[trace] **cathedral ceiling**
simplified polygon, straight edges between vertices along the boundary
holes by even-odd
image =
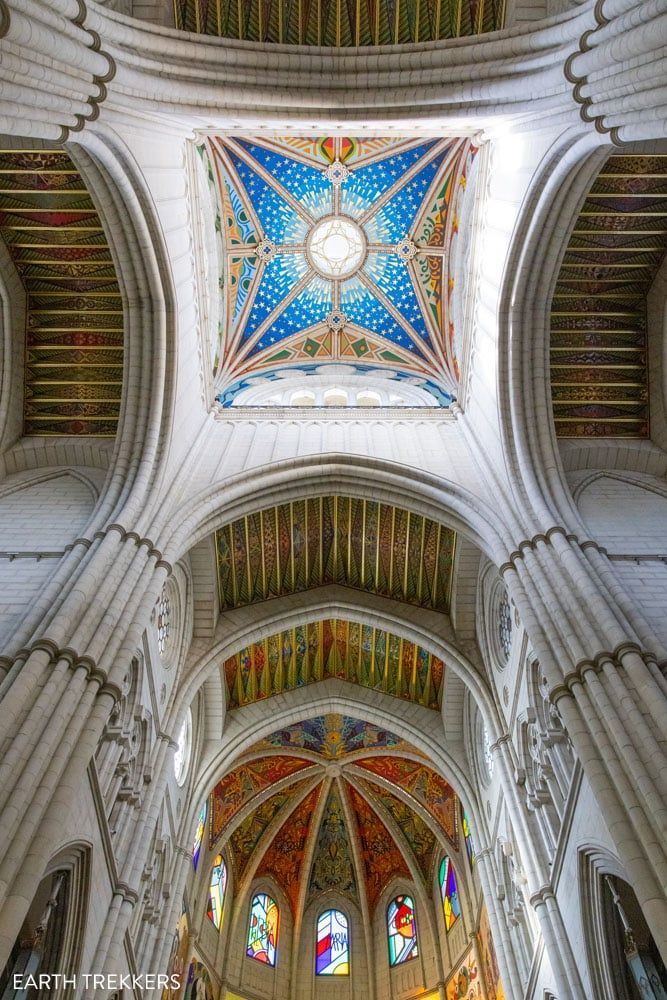
[[[340,496],[326,496],[284,504],[252,514],[231,523],[216,533],[220,607],[225,610],[329,584],[339,584],[445,613],[449,611],[455,539],[453,531],[429,519],[383,503]]]
[[[646,308],[646,296],[663,259],[667,245],[667,155],[615,155],[610,156],[593,185],[579,214],[560,271],[551,311],[551,384],[556,431],[562,437],[616,436],[647,437],[649,432]]]
[[[406,699],[432,709],[439,709],[444,671],[443,662],[412,642],[377,628],[348,621],[325,619],[278,633],[241,650],[224,664],[228,708],[235,708],[328,678],[338,678],[397,697]]]
[[[216,214],[223,310],[215,354],[219,371],[220,403],[230,406],[239,390],[296,369],[305,375],[333,361],[359,372],[381,371],[385,376],[423,386],[444,406],[450,404],[459,377],[450,304],[453,287],[449,251],[458,227],[458,206],[476,150],[470,139],[242,137],[214,137],[198,147],[207,169]]]
[[[25,371],[24,430],[26,434],[69,434],[114,435],[117,428],[123,376],[123,319],[122,302],[110,250],[97,212],[82,177],[65,151],[0,150],[0,233],[25,288],[27,299]]]
[[[416,749],[395,735],[359,720],[330,714],[280,730],[251,748],[244,758],[214,789],[211,796],[209,841],[218,850],[226,846],[239,881],[263,875],[277,879],[295,912],[317,894],[333,889],[358,901],[363,892],[371,912],[389,881],[399,873],[409,880],[415,876],[428,886],[443,852],[458,847],[457,799],[451,787],[422,761]],[[403,774],[400,764],[409,765]]]
[[[356,4],[319,0],[315,3],[298,0],[239,0],[238,4],[218,0],[174,0],[175,20],[177,27],[189,31],[230,38],[283,44],[346,47],[415,43],[473,35],[502,28],[504,21],[505,6],[503,0],[401,0],[365,0]]]

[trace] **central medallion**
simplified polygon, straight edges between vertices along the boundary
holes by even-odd
[[[330,279],[342,279],[350,276],[359,269],[366,255],[366,239],[360,227],[348,217],[328,216],[317,223],[310,232],[307,243],[307,251],[311,264],[319,274]]]

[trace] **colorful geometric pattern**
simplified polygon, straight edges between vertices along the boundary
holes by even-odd
[[[279,909],[275,901],[267,894],[261,893],[254,896],[251,905],[247,946],[246,952],[249,957],[273,967],[276,963],[279,920]]]
[[[214,788],[211,794],[211,815],[209,837],[211,847],[222,834],[231,820],[246,803],[260,792],[282,780],[310,766],[308,761],[289,756],[274,756],[240,765],[227,774]]]
[[[429,767],[403,757],[376,756],[355,761],[355,766],[377,775],[408,793],[431,814],[452,844],[456,847],[458,843],[456,827],[456,795],[449,784]]]
[[[417,957],[418,953],[417,934],[413,899],[407,895],[396,896],[390,903],[387,912],[387,928],[390,966],[395,966]]]
[[[357,362],[431,382],[442,405],[448,405],[456,386],[457,365],[449,307],[448,253],[458,222],[452,204],[465,184],[476,150],[470,139],[368,140],[352,137],[295,138],[270,136],[259,138],[209,138],[206,159],[217,181],[220,228],[223,235],[225,263],[220,282],[226,289],[221,349],[221,403],[232,406],[234,396],[254,374],[296,369],[307,375],[314,363]],[[329,270],[320,252],[323,233],[344,231],[358,248],[355,267]]]
[[[465,810],[461,806],[461,820],[464,839],[467,856],[471,867],[475,864],[475,854],[473,838],[467,814]]]
[[[448,980],[446,986],[446,1000],[483,1000],[484,995],[474,952],[471,948],[455,972]]]
[[[439,870],[439,882],[445,927],[448,932],[461,914],[460,904],[455,873],[449,857],[445,856],[441,862]]]
[[[307,840],[321,791],[321,785],[313,789],[301,802],[283,824],[265,854],[256,872],[257,877],[268,876],[276,879],[281,886],[290,903],[292,914],[296,914],[299,898],[302,869],[305,857]]]
[[[403,800],[390,793],[382,786],[363,781],[360,783],[368,799],[374,804],[378,804],[385,809],[408,843],[422,874],[425,884],[429,883],[433,869],[434,859],[437,843],[434,833],[418,814]]]
[[[27,298],[24,434],[116,435],[123,379],[124,333],[122,300],[108,243],[97,211],[80,174],[66,151],[0,150],[0,235],[23,283]]]
[[[319,916],[317,926],[316,957],[315,971],[317,975],[327,976],[332,975],[348,975],[350,970],[349,945],[349,933],[347,917],[340,910],[331,909],[324,912]]]
[[[556,432],[562,437],[592,437],[603,436],[648,437],[649,415],[646,330],[646,296],[667,250],[667,155],[611,154],[596,179],[579,214],[561,266],[551,309],[551,389]]]
[[[364,867],[366,894],[370,910],[374,910],[378,899],[390,880],[395,877],[411,878],[405,859],[382,821],[359,792],[349,783],[346,787],[355,815],[360,853]]]
[[[308,898],[329,890],[335,890],[349,896],[355,896],[357,891],[351,848],[348,837],[343,806],[338,790],[334,784],[329,794],[320,826],[315,852],[312,864],[308,890]]]
[[[229,838],[230,852],[238,879],[242,879],[262,837],[273,821],[287,804],[297,800],[305,786],[306,781],[296,781],[283,790],[260,803],[234,830]]]
[[[291,629],[268,637],[240,651],[224,663],[224,671],[227,687],[227,707],[234,708],[329,678],[338,678],[438,710],[444,670],[443,662],[410,641],[370,626],[334,619],[327,619]]]
[[[502,983],[489,921],[487,908],[484,902],[481,908],[478,932],[477,936],[479,953],[486,990],[487,1000],[505,1000],[505,995]]]
[[[392,733],[367,722],[337,714],[329,714],[307,720],[277,731],[259,743],[254,745],[251,752],[279,747],[292,750],[306,750],[328,759],[333,759],[357,752],[376,749],[381,750],[390,748],[396,751],[402,750],[414,753],[420,753],[411,744]]]
[[[218,931],[221,928],[224,905],[224,900],[227,881],[227,870],[226,865],[221,855],[217,855],[212,868],[209,889],[207,911],[207,915]]]
[[[237,4],[224,4],[219,0],[174,0],[175,23],[178,28],[192,32],[255,42],[334,47],[387,45],[425,42],[474,35],[503,28],[505,9],[504,0],[427,0],[423,3],[411,0],[400,7],[388,0],[373,4],[344,4],[323,0],[317,5],[300,4],[293,0],[279,0],[267,7],[258,0],[242,0]]]
[[[445,613],[449,610],[455,538],[453,531],[427,518],[380,502],[340,496],[325,496],[287,503],[243,517],[216,532],[220,605],[222,610],[330,584],[339,584]]]

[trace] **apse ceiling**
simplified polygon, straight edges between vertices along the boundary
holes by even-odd
[[[224,664],[228,708],[234,708],[329,678],[337,678],[435,709],[440,709],[444,667],[443,662],[412,642],[377,628],[348,621],[325,619],[278,633],[241,650]]]
[[[458,206],[477,149],[470,139],[285,137],[212,137],[199,146],[215,194],[216,228],[221,234],[222,258],[219,276],[223,305],[216,355],[221,404],[230,406],[239,391],[261,380],[275,379],[287,370],[306,374],[328,362],[343,363],[362,373],[379,371],[386,377],[410,381],[428,389],[440,405],[448,406],[456,389],[458,370],[450,305],[453,288],[449,250],[458,226]]]
[[[383,503],[335,495],[290,502],[252,514],[228,524],[216,533],[220,607],[224,610],[329,584],[339,584],[446,613],[449,609],[455,541],[455,532],[429,519]]]
[[[218,850],[225,846],[240,883],[265,873],[278,881],[295,913],[317,894],[333,889],[357,901],[363,892],[371,913],[388,882],[399,874],[408,879],[419,878],[427,887],[443,854],[458,849],[457,800],[451,786],[430,767],[415,747],[391,733],[356,719],[333,714],[312,719],[277,732],[250,749],[241,762],[217,784],[211,796],[209,843]]]
[[[424,42],[472,35],[503,28],[505,7],[504,0],[376,0],[345,4],[331,0],[308,2],[301,0],[238,0],[237,4],[218,0],[174,0],[175,26],[188,31],[249,41],[274,42],[282,44],[326,46],[368,46]]]
[[[0,150],[0,234],[25,288],[27,299],[25,373],[24,428],[26,434],[114,435],[117,428],[123,376],[123,307],[110,250],[97,212],[81,175],[65,151]]]
[[[551,313],[551,387],[556,431],[562,437],[586,437],[609,436],[648,437],[649,430],[646,306],[646,296],[663,259],[667,245],[667,155],[614,155],[609,157],[593,185],[580,212],[560,270]]]

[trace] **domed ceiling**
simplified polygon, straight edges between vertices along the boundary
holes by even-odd
[[[307,374],[329,362],[344,363],[359,372],[377,371],[388,377],[424,386],[440,405],[448,405],[456,389],[458,370],[450,306],[453,284],[449,252],[458,228],[458,207],[477,148],[470,139],[287,137],[212,137],[198,147],[206,165],[216,213],[223,309],[215,352],[222,405],[231,405],[237,393],[258,380],[276,379],[287,369]]]
[[[274,877],[288,898],[293,913],[306,906],[312,897],[331,888],[359,902],[363,895],[370,914],[390,880],[398,875],[428,886],[443,853],[458,848],[457,799],[451,787],[430,766],[416,748],[392,733],[356,719],[334,714],[312,719],[277,732],[250,749],[243,759],[212,791],[210,807],[210,847],[219,851],[225,846],[237,878],[237,888],[258,875]]]
[[[504,0],[378,0],[366,0],[362,3],[344,3],[327,0],[308,2],[300,0],[241,0],[237,3],[224,3],[220,0],[174,0],[176,27],[190,31],[243,40],[299,45],[334,46],[363,46],[414,43],[472,35],[501,28],[504,22]]]

